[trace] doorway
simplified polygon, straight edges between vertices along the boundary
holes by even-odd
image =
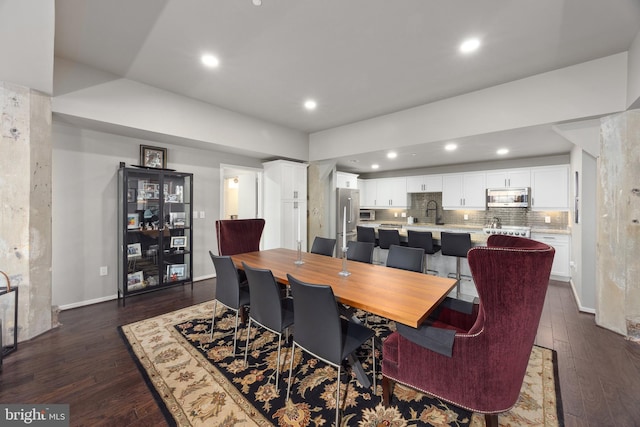
[[[258,218],[263,216],[262,209],[262,169],[250,168],[231,165],[221,165],[221,205],[220,219],[245,219]]]

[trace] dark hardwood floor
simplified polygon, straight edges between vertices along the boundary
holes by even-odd
[[[61,326],[29,341],[20,343],[17,351],[5,358],[3,371],[0,375],[0,403],[70,403],[71,426],[153,426],[166,425],[164,418],[117,331],[118,326],[212,299],[214,295],[215,280],[195,283],[192,294],[190,287],[169,289],[129,299],[125,308],[115,301],[65,311],[60,314]],[[565,283],[552,281],[549,287],[536,343],[557,350],[565,426],[640,426],[640,345],[624,340],[621,336],[596,326],[593,315],[578,312],[570,287]]]

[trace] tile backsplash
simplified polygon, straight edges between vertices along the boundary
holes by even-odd
[[[465,225],[482,227],[486,224],[490,223],[493,217],[498,217],[503,225],[510,225],[519,226],[526,225],[533,228],[564,229],[568,228],[568,212],[552,211],[548,212],[540,211],[534,211],[524,208],[489,208],[485,211],[465,210],[442,210],[442,192],[433,193],[410,193],[411,206],[407,209],[376,209],[376,222],[406,222],[406,218],[401,217],[404,212],[407,217],[411,216],[417,219],[419,223],[429,223],[442,222],[446,225]],[[427,203],[431,209],[436,207],[436,212],[430,209],[427,217]],[[545,223],[545,217],[550,217],[551,223]],[[467,220],[463,219],[465,214],[469,216]]]

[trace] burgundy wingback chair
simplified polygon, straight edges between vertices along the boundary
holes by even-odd
[[[216,232],[218,244],[218,255],[223,256],[228,256],[241,253],[252,252],[260,250],[260,242],[265,223],[265,219],[240,219],[236,220],[216,220]]]
[[[460,312],[452,316],[449,309],[442,309],[438,318],[433,320],[433,326],[456,330],[451,357],[434,352],[395,331],[384,341],[382,366],[383,382],[383,402],[388,406],[395,381],[406,385],[465,409],[484,414],[487,426],[498,426],[498,413],[508,411],[518,399],[537,331],[549,281],[552,263],[555,252],[551,246],[529,239],[509,236],[491,235],[485,246],[474,247],[468,253],[468,261],[479,296],[479,303],[471,316],[476,318],[457,324],[448,324],[464,319]]]

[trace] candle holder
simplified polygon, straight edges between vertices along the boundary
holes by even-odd
[[[343,247],[342,250],[343,251],[342,256],[342,270],[338,274],[342,276],[348,276],[352,274],[347,270],[347,247]]]
[[[305,264],[304,263],[303,259],[302,261],[301,241],[302,240],[298,240],[297,243],[297,258],[295,262],[294,260],[294,264],[299,265]]]

